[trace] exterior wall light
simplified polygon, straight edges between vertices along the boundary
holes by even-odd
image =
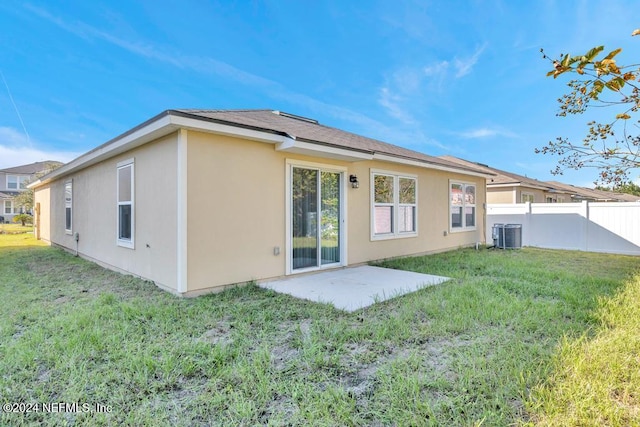
[[[359,188],[359,183],[356,175],[350,175],[349,177],[349,181],[351,184],[352,188]]]

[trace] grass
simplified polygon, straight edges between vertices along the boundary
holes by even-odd
[[[20,224],[15,223],[9,224],[0,223],[0,234],[19,234],[33,232],[33,226],[29,225],[23,226]]]
[[[0,336],[0,392],[3,402],[71,402],[111,405],[109,413],[1,414],[1,425],[356,425],[631,425],[640,423],[637,354],[640,284],[636,273],[638,258],[576,252],[527,249],[517,251],[465,250],[386,262],[385,266],[454,277],[450,282],[391,300],[355,313],[344,313],[329,306],[298,300],[250,285],[195,299],[179,299],[157,289],[154,284],[114,273],[55,249],[35,246],[32,237],[1,235],[0,244]]]
[[[600,327],[593,336],[585,335],[576,340],[564,340],[554,360],[554,373],[546,383],[539,386],[534,390],[531,406],[537,415],[535,419],[538,425],[552,426],[561,425],[601,426],[606,425],[632,426],[640,423],[640,278],[637,276],[628,282],[624,289],[613,298],[603,300],[597,312]]]

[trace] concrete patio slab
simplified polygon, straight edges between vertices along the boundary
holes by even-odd
[[[330,303],[339,309],[352,312],[371,305],[376,302],[380,302],[449,280],[447,277],[369,266],[361,266],[290,277],[284,279],[260,283],[260,287],[291,295],[298,298],[324,303]]]

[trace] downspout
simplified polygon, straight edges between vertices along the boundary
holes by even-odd
[[[485,177],[484,193],[483,212],[483,228],[482,230],[483,234],[480,241],[484,241],[485,246],[487,244],[486,240],[487,232],[487,181]],[[478,249],[478,243],[475,248]]]

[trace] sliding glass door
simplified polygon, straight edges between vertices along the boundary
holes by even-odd
[[[291,198],[292,266],[293,270],[305,269],[340,263],[341,243],[341,186],[342,174],[338,172],[327,171],[320,169],[301,167],[292,167],[291,171],[292,177],[291,181],[292,185]]]

